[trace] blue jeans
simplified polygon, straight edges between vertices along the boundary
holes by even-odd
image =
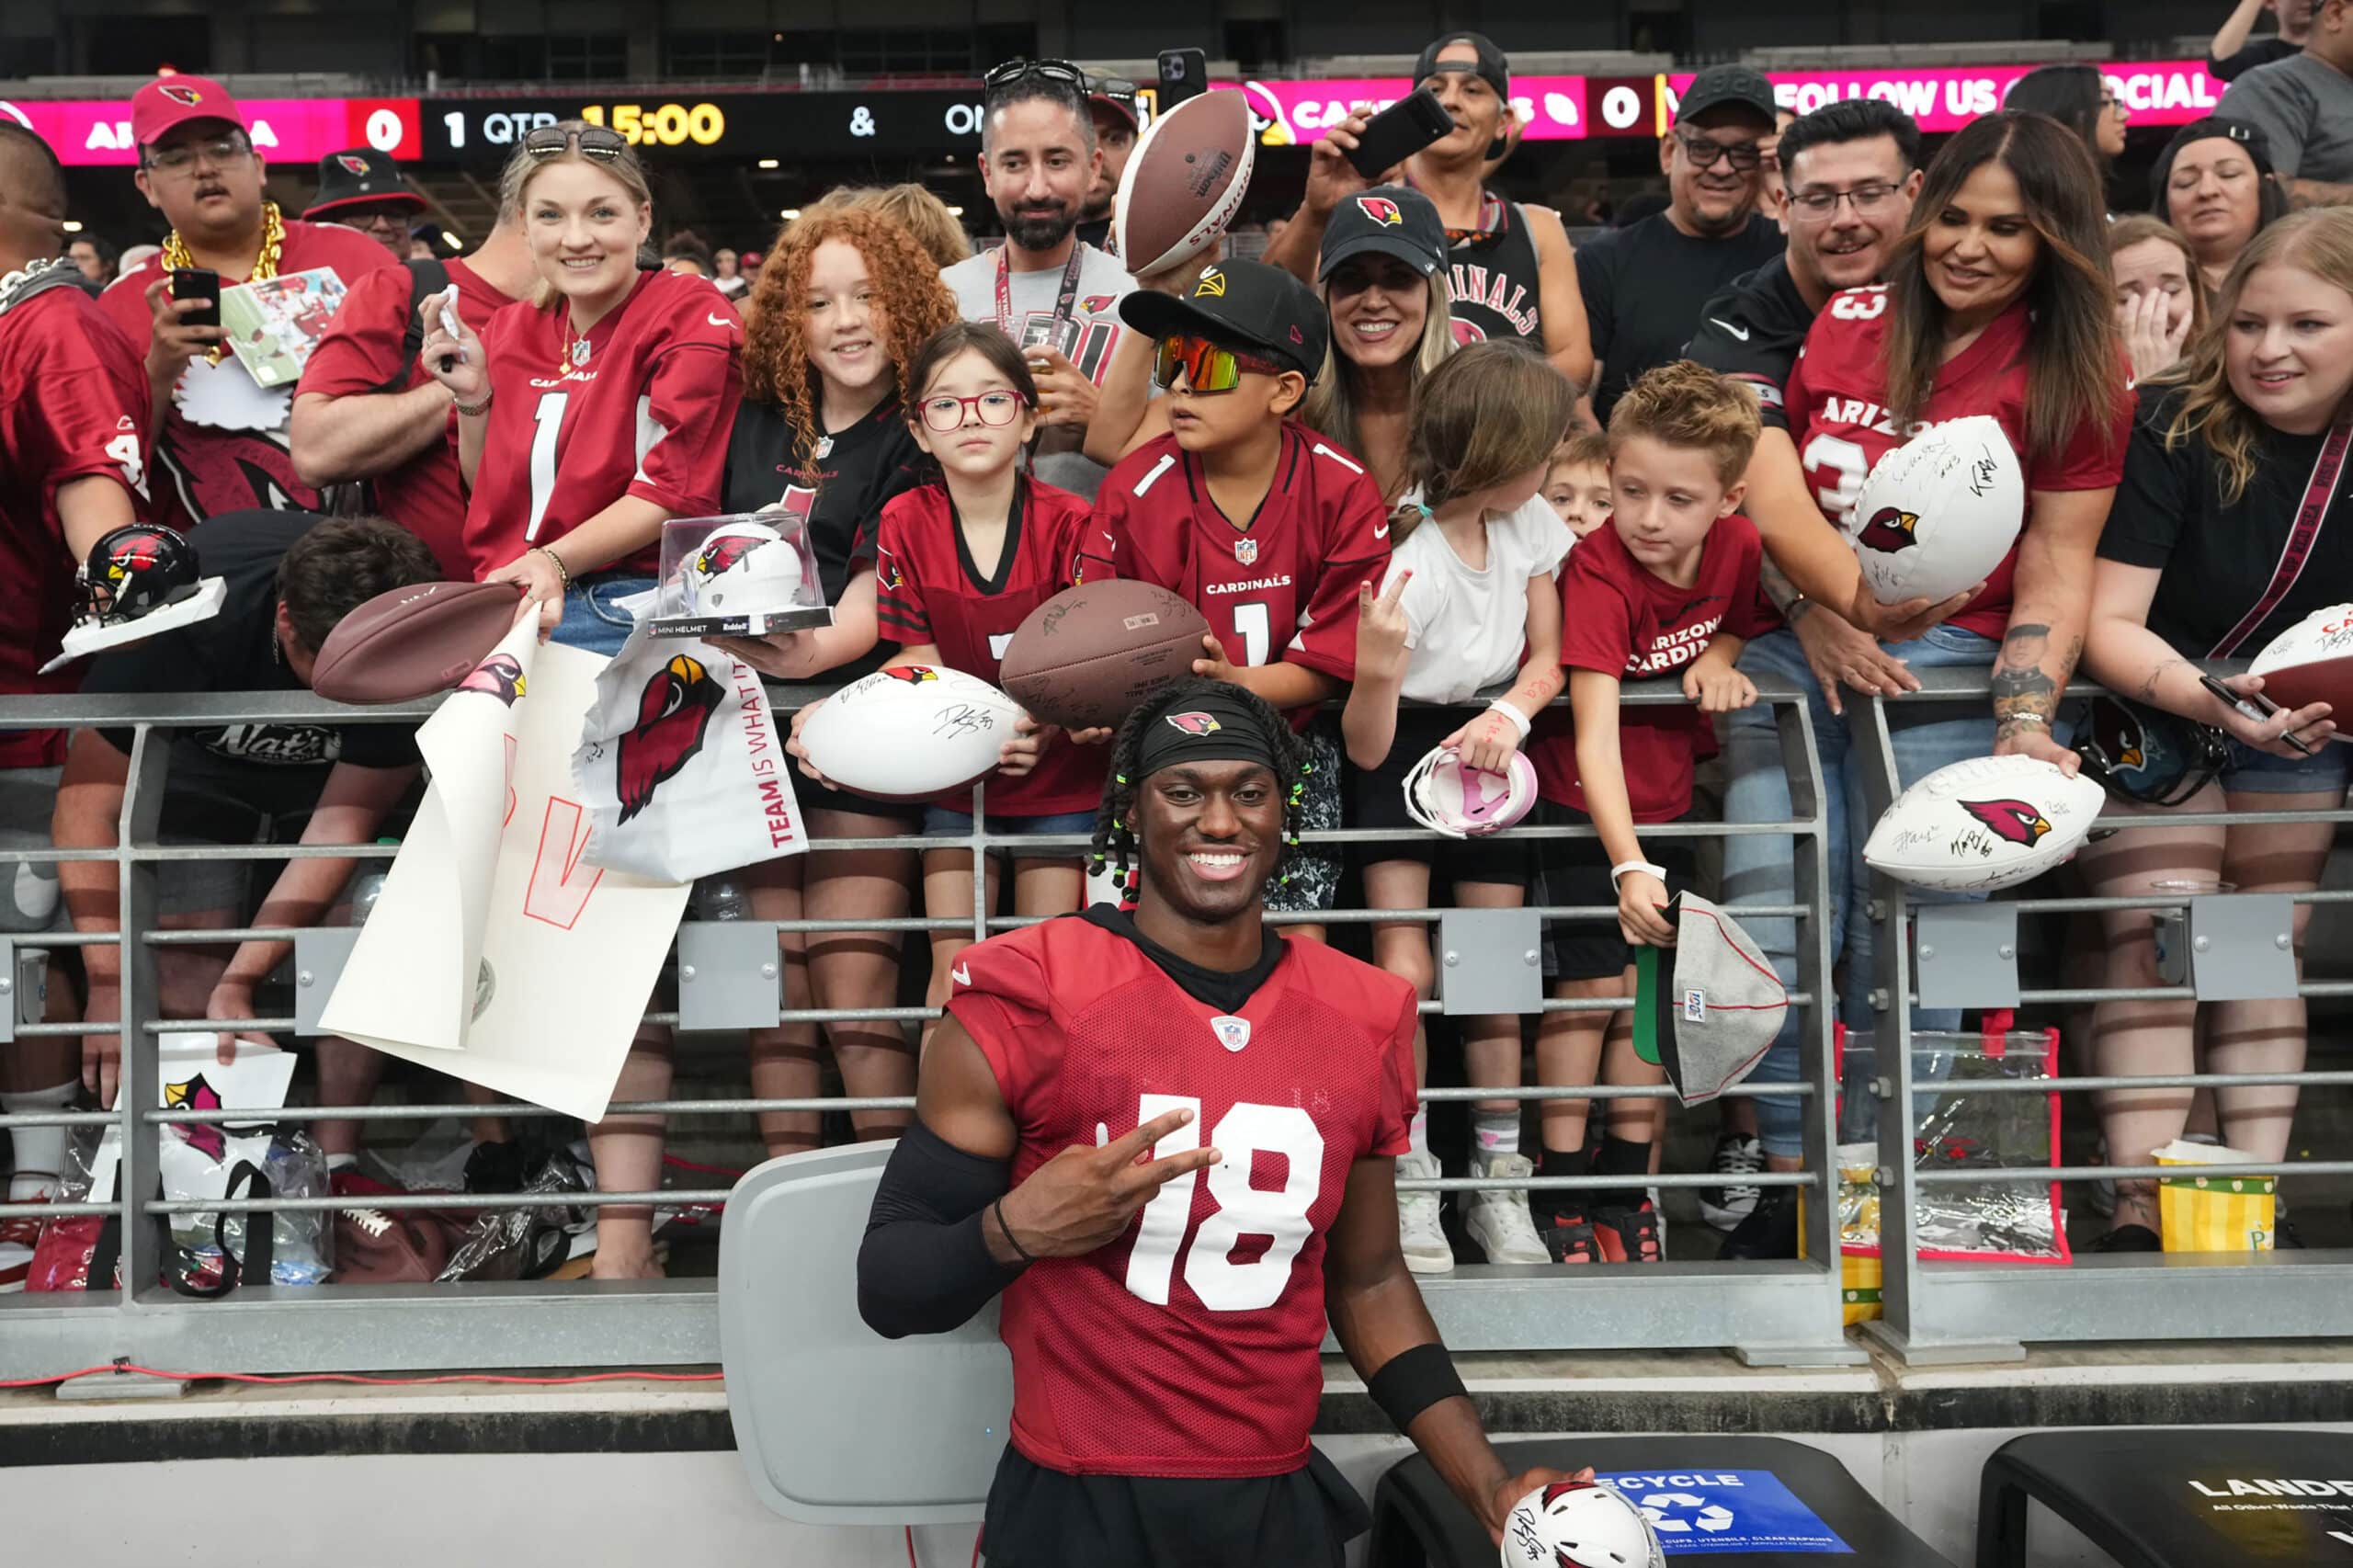
[[[1837,1002],[1848,1029],[1872,1029],[1876,931],[1868,920],[1848,921],[1848,912],[1867,903],[1870,873],[1859,852],[1870,824],[1861,786],[1861,767],[1844,720],[1832,717],[1793,632],[1783,629],[1750,642],[1739,665],[1746,674],[1786,678],[1805,691],[1824,779],[1827,839],[1824,866],[1831,908],[1830,926],[1822,936],[1834,960],[1844,951],[1847,976]],[[1772,706],[1761,703],[1728,717],[1724,736],[1727,823],[1787,822],[1792,806]],[[1988,708],[1974,702],[1907,705],[1908,699],[1891,703],[1889,717],[1898,779],[1904,787],[1952,762],[1989,754],[1995,726]],[[1724,903],[1795,903],[1793,841],[1775,835],[1733,835],[1724,840],[1722,893]],[[1887,652],[1915,668],[1991,665],[1999,644],[1977,633],[1940,625],[1913,642],[1888,645]],[[1761,1145],[1767,1153],[1793,1159],[1802,1153],[1804,1101],[1768,1096],[1756,1101]],[[1795,921],[1759,917],[1742,922],[1789,987],[1797,988]],[[1802,1077],[1801,1015],[1793,1011],[1751,1079],[1762,1083],[1791,1083]],[[1915,1009],[1915,1029],[1957,1028],[1959,1011]],[[1915,889],[1915,902],[1969,901],[1983,894],[1948,894]]]
[[[634,624],[634,618],[617,602],[653,588],[655,579],[617,572],[581,576],[565,591],[563,616],[550,641],[608,656],[619,654]]]

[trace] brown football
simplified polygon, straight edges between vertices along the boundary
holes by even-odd
[[[1134,707],[1191,676],[1193,661],[1203,656],[1208,622],[1193,606],[1173,592],[1148,583],[1117,579],[1067,588],[1034,609],[1014,634],[1000,664],[999,684],[1007,695],[1038,719],[1069,728],[1118,726]]]
[[[507,634],[517,617],[519,589],[512,583],[439,582],[414,585],[378,595],[349,612],[328,635],[316,655],[311,684],[318,695],[347,703],[373,704],[408,701],[453,687]]]
[[[1137,278],[1168,269],[1207,253],[1233,222],[1250,182],[1257,140],[1249,106],[1242,91],[1216,90],[1188,99],[1154,119],[1131,154],[1115,199],[1115,223],[1122,265]]]

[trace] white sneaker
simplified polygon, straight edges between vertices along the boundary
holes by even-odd
[[[1553,1260],[1533,1226],[1527,1192],[1523,1187],[1471,1193],[1465,1221],[1466,1231],[1483,1251],[1490,1265],[1547,1265]],[[1511,1154],[1474,1162],[1473,1175],[1507,1179],[1526,1179],[1534,1176],[1534,1163],[1524,1155]]]
[[[1415,1274],[1441,1274],[1452,1271],[1455,1261],[1451,1245],[1444,1233],[1440,1221],[1441,1195],[1437,1192],[1402,1192],[1397,1193],[1402,1249],[1408,1270]],[[1398,1157],[1395,1167],[1400,1177],[1410,1179],[1435,1179],[1442,1175],[1440,1165],[1434,1155],[1409,1153]]]
[[[1699,1189],[1699,1206],[1704,1221],[1721,1232],[1733,1230],[1755,1210],[1762,1189],[1741,1179],[1760,1174],[1766,1166],[1758,1138],[1727,1131],[1718,1137],[1710,1172],[1720,1178],[1718,1185]]]

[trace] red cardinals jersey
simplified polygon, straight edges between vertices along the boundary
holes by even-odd
[[[1622,681],[1680,676],[1719,633],[1748,639],[1772,624],[1759,600],[1760,535],[1748,518],[1736,515],[1717,520],[1703,544],[1697,578],[1689,589],[1677,587],[1649,571],[1629,552],[1613,527],[1597,529],[1570,551],[1562,572],[1563,665],[1614,675]],[[1622,707],[1620,719],[1620,756],[1633,819],[1638,824],[1672,821],[1689,811],[1696,757],[1712,731],[1695,706]],[[1529,752],[1544,798],[1588,811],[1565,708],[1544,715]]]
[[[390,383],[410,390],[431,379],[415,355],[404,353],[411,317],[412,275],[399,267],[369,274],[348,288],[342,307],[305,366],[296,394],[337,397],[375,394]],[[455,415],[444,437],[370,481],[378,512],[424,540],[451,576],[468,575],[469,561],[462,540],[466,506],[455,442]],[[460,260],[445,264],[449,281],[459,291],[460,314],[479,334],[511,301]]]
[[[1324,1248],[1356,1161],[1404,1153],[1415,1101],[1412,1050],[1416,1003],[1410,984],[1313,941],[1293,941],[1237,1015],[1226,1015],[1181,988],[1133,939],[1074,915],[978,943],[961,953],[949,1009],[983,1050],[1020,1134],[1011,1174],[1016,1185],[1064,1147],[1098,1145],[1174,1108],[1195,1108],[1197,1118],[1156,1146],[1160,1156],[1207,1144],[1222,1151],[1222,1163],[1165,1184],[1123,1236],[1087,1255],[1036,1263],[1004,1293],[1001,1329],[1015,1366],[1012,1443],[1036,1463],[1066,1472],[1184,1477],[1283,1474],[1304,1462],[1323,1384]]]
[[[1107,576],[1109,571],[1100,561],[1082,564],[1081,553],[1095,534],[1087,501],[1075,494],[1024,478],[1017,483],[1003,552],[991,577],[983,577],[971,555],[948,492],[936,482],[899,495],[882,508],[877,549],[878,618],[882,636],[904,647],[931,642],[947,666],[997,684],[1002,654],[1022,620],[1044,600],[1089,575]],[[1108,759],[1105,746],[1074,746],[1057,735],[1030,773],[1017,779],[989,778],[985,801],[991,815],[1039,816],[1093,810],[1099,801]],[[963,812],[972,809],[969,790],[941,797],[940,803]]]
[[[487,326],[470,322],[483,339],[494,396],[466,520],[467,551],[478,577],[512,561],[531,545],[551,543],[625,495],[637,496],[681,517],[717,512],[730,430],[741,401],[740,319],[710,281],[683,273],[642,273],[630,297],[594,324],[579,355],[564,301],[502,310]],[[658,546],[653,544],[612,566],[647,576],[658,572]]]
[[[1815,321],[1785,390],[1788,424],[1824,516],[1847,529],[1863,482],[1881,457],[1927,425],[1981,413],[1995,416],[2018,453],[2029,501],[2033,493],[2113,488],[2120,478],[2134,403],[2124,397],[2109,424],[2086,423],[2055,460],[2037,460],[2028,456],[2027,418],[2031,315],[2022,301],[1994,320],[1971,346],[1942,367],[1920,419],[1900,433],[1885,407],[1888,292],[1883,285],[1836,293]],[[1987,577],[1986,588],[1949,622],[1994,639],[2004,636],[2013,597],[2016,548]]]
[[[232,430],[191,425],[174,405],[148,433],[155,474],[153,489],[153,519],[184,531],[215,514],[259,508],[312,511],[320,507],[320,493],[296,479],[285,431]],[[399,266],[382,244],[345,227],[288,220],[277,270],[282,276],[322,267],[333,268],[347,290],[371,273]],[[153,337],[153,313],[144,290],[168,273],[160,253],[119,278],[101,296],[98,303],[130,340],[142,362]],[[247,280],[224,275],[219,279],[223,290]],[[225,356],[220,368],[241,375],[243,370]]]
[[[75,613],[74,562],[55,504],[60,485],[97,474],[118,481],[131,494],[135,514],[145,517],[148,500],[141,417],[147,403],[146,379],[136,350],[79,287],[47,288],[0,315],[0,575],[18,610],[0,618],[0,694],[30,695],[77,690],[84,672],[78,665],[43,677],[35,672],[54,654]],[[0,731],[0,767],[43,766],[63,760],[63,731]]]
[[[1347,681],[1354,678],[1358,585],[1381,580],[1389,554],[1389,521],[1377,489],[1357,459],[1302,426],[1286,420],[1274,482],[1255,516],[1239,523],[1228,519],[1211,500],[1197,458],[1182,451],[1172,434],[1148,443],[1114,467],[1097,494],[1097,517],[1112,541],[1117,574],[1154,583],[1180,594],[1203,612],[1231,663],[1240,666],[1290,661]]]

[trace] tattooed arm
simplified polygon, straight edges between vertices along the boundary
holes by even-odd
[[[2109,489],[2033,493],[2028,522],[2018,542],[2011,616],[1992,675],[1992,701],[1997,723],[1995,755],[2030,755],[2057,764],[2073,776],[2078,758],[2053,740],[2052,730],[2061,696],[2083,651],[2097,542],[2115,491]]]

